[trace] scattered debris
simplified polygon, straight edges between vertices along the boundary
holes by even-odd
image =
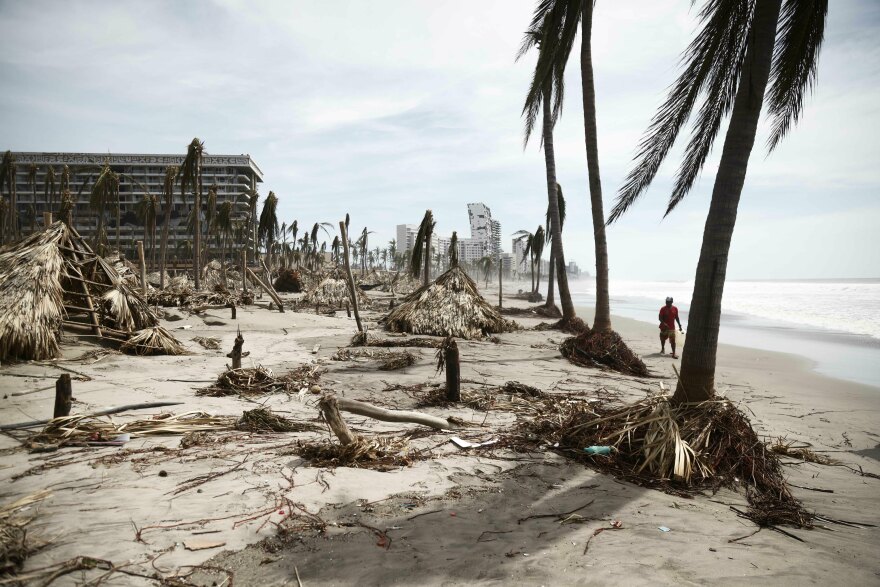
[[[259,408],[243,412],[242,416],[236,425],[237,430],[259,433],[284,432],[298,432],[319,431],[323,429],[315,424],[299,422],[280,416],[264,408]]]
[[[636,376],[646,377],[650,375],[646,365],[638,356],[633,353],[618,334],[613,331],[607,331],[599,332],[588,330],[576,336],[563,341],[560,347],[560,352],[574,364],[590,367],[608,368],[618,372]]]
[[[193,338],[193,341],[199,344],[204,348],[210,350],[220,350],[221,341],[219,338],[209,337],[202,337],[198,336]]]
[[[308,388],[317,383],[321,373],[317,365],[307,364],[291,371],[284,375],[276,377],[270,369],[259,366],[252,368],[229,369],[220,375],[215,383],[208,387],[197,390],[195,395],[218,397],[232,395],[259,395],[273,393],[285,393],[290,394],[299,392],[302,387]]]

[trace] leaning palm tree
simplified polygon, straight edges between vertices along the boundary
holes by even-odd
[[[274,192],[270,191],[263,205],[259,220],[258,231],[258,238],[264,245],[268,258],[268,265],[271,269],[272,263],[272,257],[271,252],[275,241],[278,235],[279,229],[277,218],[277,209],[278,199]]]
[[[109,253],[109,246],[105,226],[105,219],[107,208],[111,203],[118,201],[119,183],[119,175],[111,169],[109,162],[105,162],[92,188],[89,204],[92,210],[97,214],[98,220],[96,233],[93,247],[100,257]],[[70,189],[64,189],[61,193],[67,193]]]
[[[160,275],[160,287],[164,290],[165,284],[166,258],[173,201],[174,186],[179,172],[179,168],[173,165],[166,168],[163,184],[164,208],[164,219],[161,248]]]
[[[610,305],[608,283],[608,263],[602,191],[599,171],[595,92],[592,59],[591,39],[594,2],[582,0],[540,0],[533,16],[530,31],[540,33],[540,39],[526,37],[523,47],[524,52],[534,43],[540,43],[541,47],[534,77],[526,103],[528,109],[527,130],[534,124],[543,101],[544,85],[550,79],[554,92],[553,117],[557,116],[563,103],[564,87],[563,80],[565,68],[576,38],[579,23],[581,32],[581,48],[580,59],[585,137],[596,264],[596,309],[593,327],[595,331],[611,331]],[[557,262],[556,270],[564,273],[564,263]]]
[[[823,39],[828,7],[827,0],[756,0],[752,2],[707,2],[700,13],[702,28],[684,53],[684,69],[654,118],[639,148],[637,162],[621,189],[609,221],[616,221],[649,186],[691,113],[699,97],[704,96],[665,214],[669,214],[691,189],[711,149],[724,117],[730,116],[705,226],[689,313],[689,338],[682,354],[681,372],[673,402],[698,402],[714,396],[715,371],[722,298],[729,252],[739,202],[763,104],[766,99],[774,123],[767,147],[771,152],[799,119],[805,96],[815,83],[818,57]]]
[[[555,273],[556,269],[555,262],[556,251],[553,245],[552,238],[552,229],[547,232],[547,240],[551,243],[551,248],[548,275],[548,292],[545,306],[549,308],[555,306],[554,295]],[[561,187],[557,182],[557,190],[558,206],[560,221],[560,229],[564,228],[564,224],[566,217],[566,204]],[[550,220],[551,211],[548,204],[546,223],[547,226],[551,226],[551,218]]]
[[[411,257],[411,273],[413,277],[417,279],[424,265],[423,285],[427,286],[430,281],[431,249],[431,241],[434,227],[436,226],[431,209],[427,210],[419,227],[414,244]]]
[[[553,131],[561,102],[563,85],[561,76],[555,76],[552,67],[549,71],[541,67],[544,63],[539,59],[523,110],[526,117],[525,142],[527,144],[536,123],[538,109],[542,112],[542,138],[545,160],[545,166],[550,217],[548,229],[552,234],[553,246],[556,250],[557,279],[562,310],[562,325],[568,324],[577,318],[569,289],[563,249],[558,201]],[[538,20],[534,20],[524,38],[519,54],[519,58],[533,47],[539,47],[539,56],[556,50],[555,43],[550,42],[550,38],[559,33],[552,27],[552,21],[546,16]],[[557,106],[552,108],[551,103],[555,98]]]
[[[201,172],[204,152],[204,143],[195,137],[188,146],[186,155],[179,171],[179,178],[181,190],[181,198],[185,199],[186,190],[191,188],[194,198],[194,202],[192,207],[194,220],[193,227],[194,242],[193,249],[193,265],[195,290],[200,290],[200,269],[201,241],[200,228],[202,180]]]

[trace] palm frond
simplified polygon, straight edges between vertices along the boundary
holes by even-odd
[[[653,118],[640,144],[635,158],[636,164],[619,190],[617,200],[609,215],[608,224],[617,221],[649,186],[677,138],[678,134],[687,121],[700,94],[706,86],[714,87],[716,102],[723,101],[727,81],[722,72],[729,71],[730,64],[736,61],[738,43],[731,38],[732,31],[738,31],[749,28],[754,10],[754,0],[731,2],[723,0],[709,0],[698,16],[703,24],[701,29],[685,51],[682,58],[684,69],[672,87],[667,98]],[[700,160],[701,150],[696,144],[703,144],[708,135],[715,136],[712,131],[713,111],[708,110],[704,117],[705,134],[696,133],[693,159],[698,171],[705,157]]]
[[[786,0],[782,6],[770,79],[770,85],[767,98],[769,113],[773,120],[773,130],[768,141],[768,151],[772,152],[793,125],[797,123],[803,108],[805,94],[812,90],[816,82],[818,58],[823,39],[828,9],[828,0]]]
[[[258,239],[267,242],[273,242],[277,237],[278,228],[277,217],[277,207],[278,199],[274,192],[270,191],[263,205],[259,220],[258,229]]]

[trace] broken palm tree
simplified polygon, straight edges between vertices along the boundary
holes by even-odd
[[[20,241],[0,248],[0,361],[8,359],[44,359],[57,357],[60,353],[59,343],[63,329],[91,332],[96,338],[118,344],[135,339],[127,348],[139,351],[154,352],[158,350],[178,351],[182,348],[169,334],[161,345],[143,349],[138,348],[139,339],[154,343],[156,335],[153,331],[140,337],[139,331],[158,327],[159,320],[137,289],[124,281],[110,264],[95,254],[75,230],[60,222],[56,222]]]
[[[659,394],[627,405],[617,401],[584,403],[546,402],[542,413],[521,426],[528,437],[550,446],[557,446],[567,454],[573,451],[603,469],[629,481],[678,493],[726,487],[743,489],[750,504],[750,510],[743,514],[761,526],[781,524],[810,527],[812,517],[792,495],[783,475],[778,456],[759,439],[746,415],[727,399],[721,399],[689,404],[673,404],[668,396]],[[592,446],[610,446],[610,456],[587,456],[583,449]]]
[[[386,329],[390,331],[441,336],[451,336],[468,339],[481,338],[491,334],[510,331],[518,327],[515,323],[504,319],[479,293],[476,284],[457,264],[440,276],[433,282],[421,288],[409,296],[383,319]]]

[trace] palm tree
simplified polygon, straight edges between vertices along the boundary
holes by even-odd
[[[555,94],[553,117],[557,116],[562,106],[564,90],[563,78],[566,65],[580,25],[581,33],[581,73],[585,137],[596,263],[596,308],[593,331],[611,331],[610,305],[608,285],[608,264],[602,191],[599,169],[595,93],[592,59],[591,39],[594,2],[582,0],[542,0],[538,5],[533,16],[530,31],[540,31],[540,39],[530,39],[528,35],[521,51],[525,51],[534,43],[542,43],[533,82],[526,102],[528,113],[527,134],[536,119],[544,91],[543,84],[550,80]],[[557,260],[556,270],[565,275],[564,261]],[[562,300],[564,313],[566,300]]]
[[[411,256],[411,266],[410,270],[413,277],[417,279],[424,264],[423,286],[428,286],[430,279],[431,251],[431,241],[434,227],[436,226],[431,209],[426,211],[425,215],[418,229]]]
[[[554,297],[555,269],[555,256],[556,252],[552,242],[552,230],[547,232],[547,240],[551,242],[551,247],[548,276],[548,292],[545,306],[549,308],[555,306]],[[566,217],[566,205],[561,186],[557,182],[557,189],[558,205],[560,220],[560,229],[564,228],[564,224]],[[550,214],[552,213],[548,204],[546,225],[551,227]]]
[[[226,287],[226,258],[228,243],[235,229],[234,214],[234,203],[229,200],[225,200],[219,207],[215,221],[215,230],[221,240],[221,273],[224,285]]]
[[[185,194],[188,188],[192,190],[194,197],[193,212],[194,222],[193,229],[194,241],[193,260],[194,282],[196,291],[200,289],[200,269],[201,241],[200,228],[202,179],[201,172],[204,150],[204,143],[195,137],[188,146],[186,155],[179,171],[179,177],[181,189],[181,197],[185,199]]]
[[[368,256],[368,234],[372,234],[374,231],[368,231],[366,226],[355,244],[360,250],[362,278],[365,275],[366,271]]]
[[[532,243],[532,249],[534,261],[537,267],[535,272],[536,276],[534,292],[539,294],[543,250],[546,239],[545,230],[540,224],[535,231]],[[562,297],[561,291],[559,296]]]
[[[17,204],[16,181],[17,166],[15,158],[8,149],[3,156],[0,166],[0,190],[5,188],[9,198],[7,221],[9,223],[10,235],[13,240],[17,240],[19,233],[19,217]],[[2,197],[2,192],[0,192],[0,197]]]
[[[388,253],[391,260],[392,264],[395,269],[399,269],[399,266],[397,262],[398,254],[397,243],[396,239],[391,239],[388,243]]]
[[[44,181],[45,198],[49,205],[50,212],[54,207],[56,193],[56,175],[53,167],[48,165]]]
[[[155,267],[155,254],[156,224],[158,213],[158,198],[146,191],[141,200],[136,207],[136,213],[139,219],[144,224],[144,239],[148,244],[151,253],[150,258],[151,267]]]
[[[740,198],[766,92],[769,110],[774,122],[767,148],[772,151],[800,117],[806,92],[815,84],[818,57],[823,39],[828,7],[827,0],[756,0],[752,2],[707,2],[700,13],[702,28],[684,53],[684,69],[657,113],[639,147],[638,161],[621,189],[609,221],[617,220],[650,184],[700,96],[704,96],[665,214],[669,214],[690,190],[709,153],[724,117],[731,114],[706,220],[689,313],[689,340],[683,351],[681,372],[673,402],[699,402],[713,396],[722,299],[728,256]]]
[[[36,228],[36,200],[37,196],[36,192],[38,168],[35,163],[31,163],[28,167],[27,178],[27,183],[32,191],[32,199],[29,208],[29,214],[31,222],[31,233],[35,232]]]
[[[485,280],[486,286],[488,288],[490,278],[494,272],[495,266],[496,268],[495,260],[492,256],[488,255],[484,256],[477,261],[477,265],[479,269],[482,273]]]
[[[119,176],[111,169],[109,162],[105,162],[97,179],[93,185],[90,197],[90,206],[96,213],[98,217],[98,224],[93,247],[99,256],[107,255],[109,247],[105,226],[105,218],[107,206],[114,201],[118,202],[119,183]],[[69,189],[63,189],[61,193],[69,193]]]
[[[532,246],[534,239],[534,234],[526,230],[520,230],[512,235],[518,238],[515,240],[524,242],[523,258],[519,262],[524,262],[528,257],[531,277],[531,291],[535,292],[534,257],[534,250]]]
[[[523,110],[526,117],[525,144],[529,141],[537,116],[538,108],[542,109],[542,138],[544,150],[550,219],[548,229],[552,234],[553,247],[556,251],[557,279],[562,310],[562,324],[570,323],[576,316],[568,284],[561,234],[561,225],[558,202],[553,130],[562,100],[562,83],[561,74],[557,77],[556,72],[557,66],[548,70],[539,58]],[[533,19],[532,25],[526,34],[518,57],[522,57],[531,47],[539,46],[539,53],[549,54],[556,51],[555,43],[549,39],[560,33],[551,26],[552,22],[546,15],[538,20]],[[556,105],[551,108],[551,100],[555,97]],[[538,271],[538,282],[541,277]],[[540,244],[536,242],[532,246]]]
[[[176,182],[179,171],[177,166],[172,165],[166,168],[163,184],[164,208],[164,220],[161,249],[160,276],[160,286],[163,290],[165,286],[166,257],[173,201],[174,182]]]
[[[205,226],[203,230],[203,236],[208,237],[209,233],[215,232],[215,249],[219,247],[219,233],[217,233],[215,224],[217,209],[217,186],[213,185],[209,187],[206,199],[205,220]],[[208,245],[205,252],[206,256],[210,259],[210,245]]]
[[[279,229],[277,218],[277,207],[278,199],[274,192],[270,191],[263,205],[259,220],[258,233],[259,240],[264,243],[265,249],[269,258],[268,265],[271,269],[272,263],[272,258],[271,253],[272,247],[278,235]]]

